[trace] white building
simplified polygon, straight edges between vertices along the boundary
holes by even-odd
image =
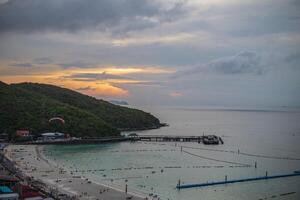
[[[53,133],[45,133],[41,134],[42,138],[42,140],[50,140],[63,139],[65,138],[65,134],[57,132]]]
[[[19,199],[19,195],[16,193],[8,193],[4,194],[0,194],[0,199],[3,200],[18,200]]]

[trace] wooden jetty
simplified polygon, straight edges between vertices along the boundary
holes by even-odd
[[[223,140],[219,137],[214,135],[206,136],[188,136],[170,135],[140,135],[136,137],[133,139],[141,141],[158,142],[190,142],[205,143],[207,137],[212,137],[216,139],[211,143],[209,144],[219,144],[219,141],[222,145],[223,144]]]
[[[44,140],[30,141],[23,143],[15,143],[18,144],[38,144],[42,145],[53,144],[89,144],[110,143],[116,142],[131,141],[138,141],[159,142],[194,142],[208,144],[219,144],[219,143],[223,144],[223,140],[219,137],[214,135],[196,136],[189,136],[167,135],[136,135],[133,137],[123,137],[125,136],[117,137],[112,137],[92,138],[70,139],[66,139]],[[206,143],[206,138],[209,138],[207,137],[215,138],[215,140],[210,143]]]
[[[204,187],[208,186],[221,185],[234,183],[245,182],[255,181],[271,179],[282,178],[287,177],[300,176],[300,171],[296,171],[294,172],[289,174],[285,174],[279,175],[268,176],[268,174],[266,171],[266,175],[261,177],[248,178],[242,179],[227,180],[227,176],[225,176],[225,180],[223,181],[209,182],[205,183],[187,184],[180,184],[180,180],[178,183],[176,187],[178,189],[182,189],[198,187]]]
[[[32,141],[20,144],[34,144],[45,145],[54,144],[56,145],[61,144],[65,145],[70,144],[95,144],[108,143],[121,142],[125,141],[129,141],[131,140],[130,138],[122,137],[105,137],[101,138],[87,138],[71,140],[61,139],[63,140],[54,140],[36,141]]]
[[[182,136],[172,135],[174,136],[166,135],[140,135],[137,139],[141,141],[147,141],[164,142],[199,142],[203,141],[203,136]]]

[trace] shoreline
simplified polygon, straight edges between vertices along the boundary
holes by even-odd
[[[15,162],[15,166],[27,176],[33,179],[41,182],[48,186],[49,188],[62,194],[65,194],[72,197],[76,199],[89,199],[114,200],[125,199],[129,198],[133,200],[140,200],[147,198],[141,194],[137,194],[134,192],[128,192],[127,194],[123,191],[121,189],[99,183],[89,179],[89,178],[82,176],[74,175],[70,174],[66,167],[60,165],[54,161],[47,158],[43,152],[45,147],[41,145],[10,145],[6,147],[6,151],[5,156],[9,159]]]
[[[43,152],[45,148],[45,145],[37,145],[37,147],[36,147],[40,154],[41,158],[45,160],[45,162],[47,162],[55,167],[59,166],[59,164],[54,161],[50,158],[47,158],[47,157]],[[124,193],[124,191],[120,188],[116,186],[104,184],[93,180],[91,179],[88,180],[95,184],[101,186]],[[140,193],[134,192],[130,192],[130,191],[126,193],[129,195],[131,195],[144,199],[146,198],[146,196]],[[81,178],[84,182],[85,176],[81,175],[75,175],[70,173],[70,169],[63,167],[63,168],[69,175],[74,176],[81,176]]]

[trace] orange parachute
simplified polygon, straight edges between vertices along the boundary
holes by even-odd
[[[49,118],[49,123],[53,121],[56,121],[57,120],[64,124],[65,124],[65,122],[63,118],[58,117],[54,117],[50,119]]]

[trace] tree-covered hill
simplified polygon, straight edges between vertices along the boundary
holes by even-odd
[[[69,89],[59,87],[52,85],[32,83],[22,83],[20,84],[16,84],[10,85],[13,87],[25,89],[28,91],[33,91],[46,96],[50,98],[73,106],[87,111],[94,114],[102,119],[116,128],[121,129],[143,129],[156,128],[160,126],[159,120],[150,114],[139,110],[116,105],[113,104],[106,101],[97,99],[93,97],[79,93]]]
[[[76,136],[99,136],[118,135],[120,129],[126,129],[133,130],[155,128],[160,126],[159,120],[150,114],[142,111],[114,105],[105,101],[101,100],[67,89],[51,85],[32,83],[11,84],[11,86],[0,81],[0,132],[5,132],[12,134],[19,129],[28,129],[34,134],[50,131],[59,128],[59,131],[67,133]],[[65,119],[66,123],[62,126],[58,127],[53,127],[48,120],[52,117],[61,117]]]

